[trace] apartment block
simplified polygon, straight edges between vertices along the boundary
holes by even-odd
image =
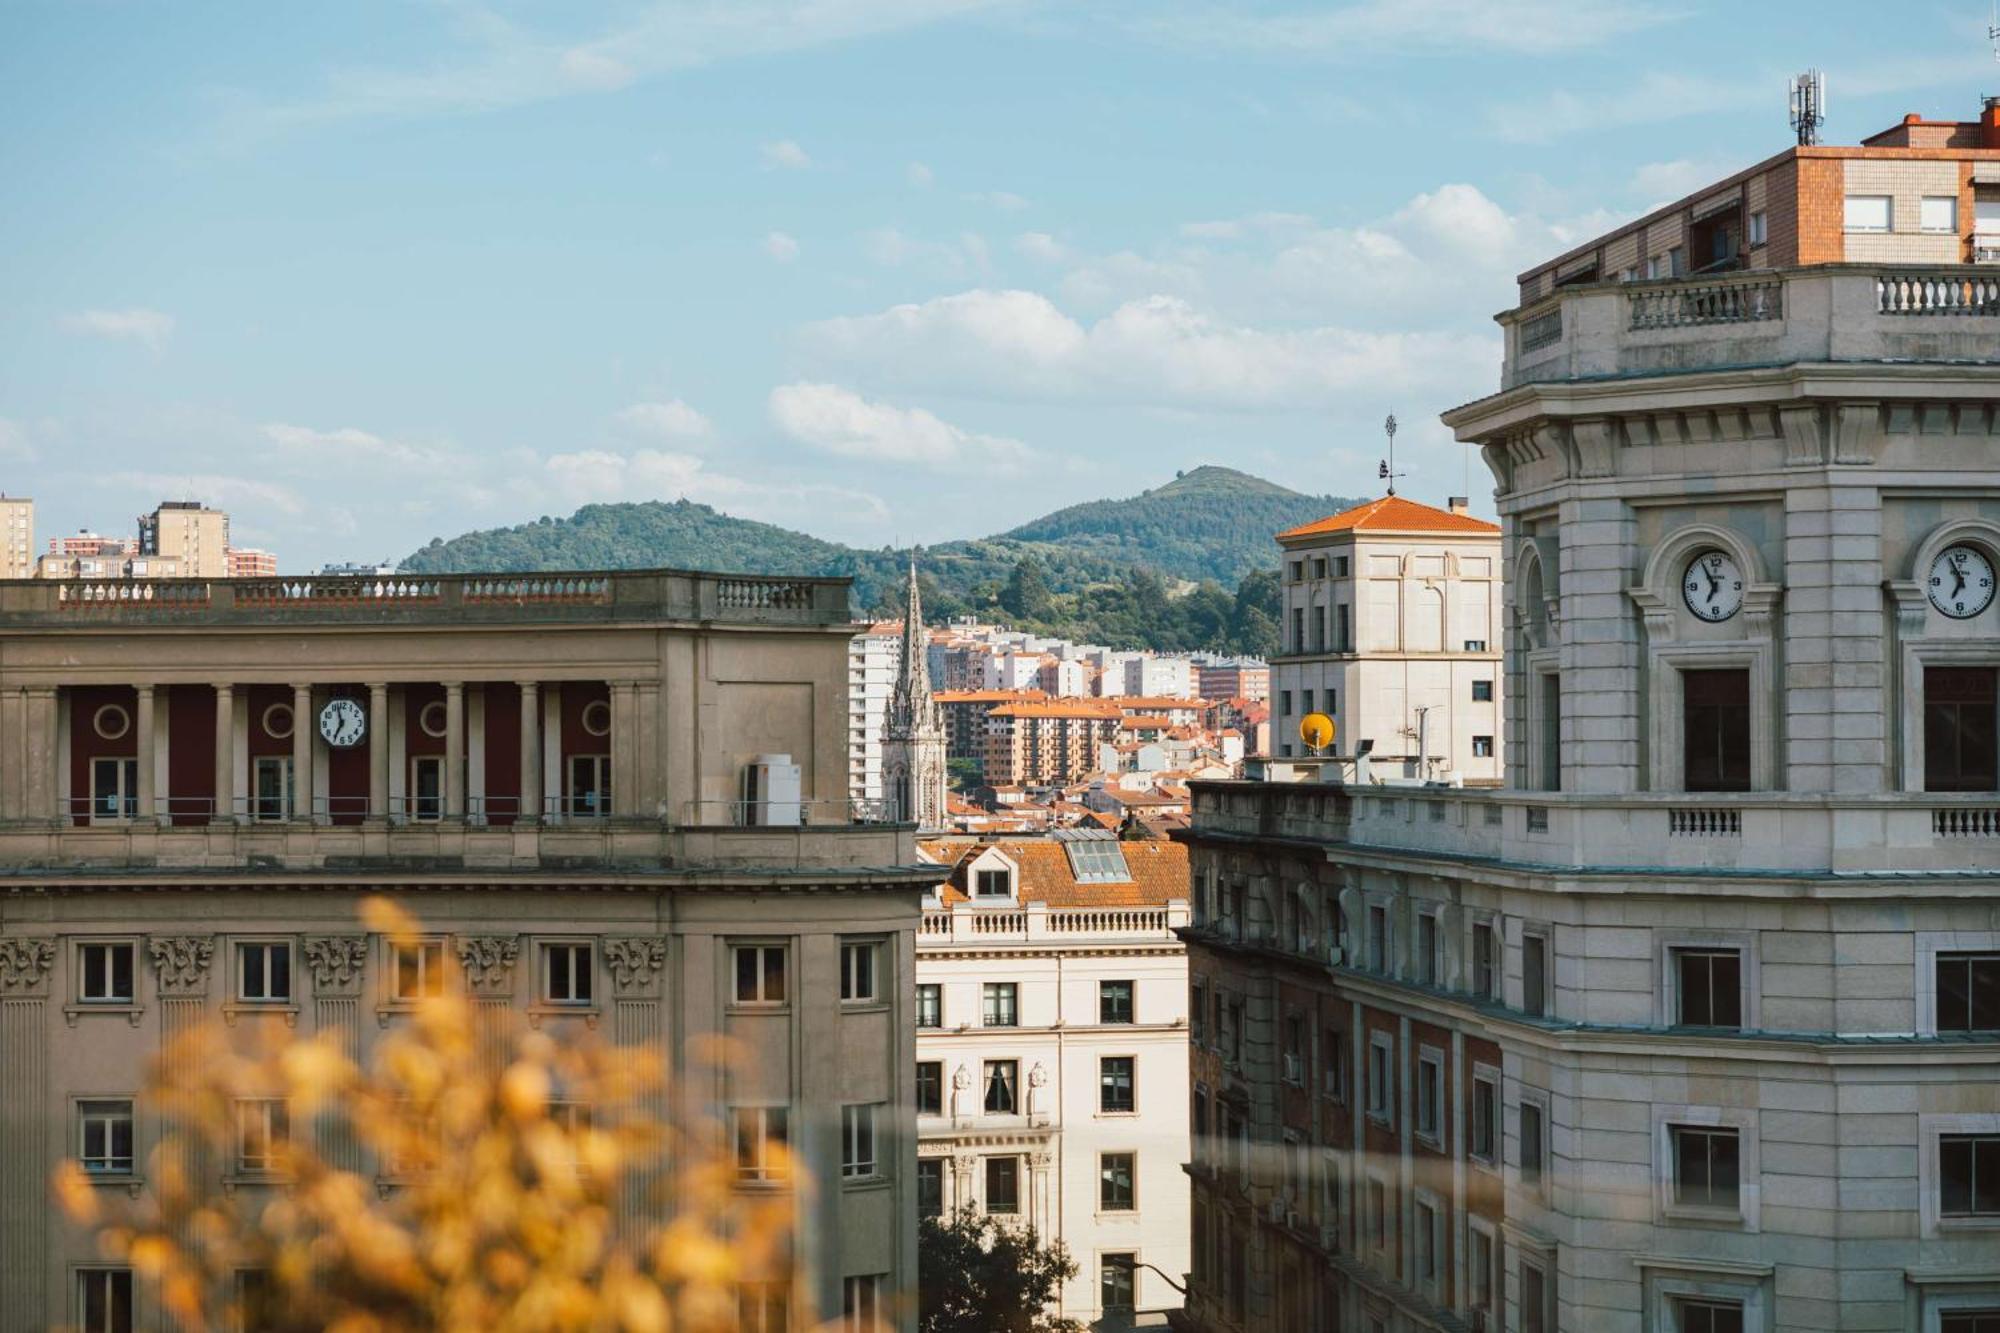
[[[34,501],[27,497],[11,497],[0,494],[0,578],[17,579],[33,577],[36,556],[34,526]]]
[[[203,578],[228,578],[229,515],[192,501],[164,501],[151,513],[138,517],[139,556],[164,557],[179,562],[176,577]]]
[[[1108,701],[1055,701],[1046,703],[1021,702],[1001,705],[987,710],[982,748],[982,776],[987,785],[1067,785],[1096,770],[1100,746],[1117,741],[1122,714]]]

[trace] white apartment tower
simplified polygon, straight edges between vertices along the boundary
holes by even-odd
[[[884,784],[896,819],[927,831],[945,828],[947,775],[945,730],[942,712],[932,693],[928,661],[928,642],[923,620],[915,563],[911,565],[898,671],[886,717],[882,760]]]
[[[849,800],[861,811],[884,810],[886,794],[883,775],[884,739],[890,700],[894,691],[901,658],[902,626],[897,622],[876,622],[850,640],[848,662]]]

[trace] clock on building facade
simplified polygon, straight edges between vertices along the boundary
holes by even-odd
[[[1966,619],[1978,615],[1992,603],[1995,591],[1993,565],[1986,555],[1971,546],[1953,545],[1940,552],[1933,561],[1928,574],[1927,593],[1932,604],[1945,615],[1957,619]]]
[[[343,749],[355,747],[365,738],[367,729],[367,715],[360,703],[350,698],[336,698],[328,701],[319,714],[318,724],[321,735],[330,746]]]
[[[1684,600],[1692,614],[1705,621],[1718,622],[1728,620],[1739,611],[1743,603],[1744,581],[1742,573],[1735,559],[1723,551],[1711,549],[1699,553],[1689,562],[1682,579]]]

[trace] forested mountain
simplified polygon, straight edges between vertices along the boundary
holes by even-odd
[[[1276,568],[1275,531],[1348,507],[1350,499],[1305,495],[1231,469],[1211,466],[1196,469],[1139,496],[1073,505],[993,537],[948,542],[920,552],[927,611],[935,618],[967,612],[1006,617],[1011,624],[1116,645],[1270,653],[1276,649],[1276,584],[1249,576]],[[676,567],[732,572],[846,575],[854,578],[858,614],[898,611],[909,550],[854,548],[765,523],[739,519],[684,501],[586,505],[571,516],[433,541],[401,564],[408,573]]]

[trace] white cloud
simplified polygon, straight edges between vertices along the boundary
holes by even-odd
[[[910,185],[919,188],[930,188],[934,183],[935,178],[932,169],[924,163],[913,161],[906,167],[906,177]]]
[[[36,452],[31,443],[27,428],[19,423],[0,417],[0,459],[25,462],[34,460]]]
[[[421,444],[391,439],[352,427],[323,430],[287,423],[268,423],[262,428],[264,436],[285,451],[323,461],[337,458],[350,462],[359,459],[373,460],[403,468],[429,471],[454,470],[464,459],[463,451],[450,444]]]
[[[760,156],[766,168],[803,169],[811,166],[811,158],[796,141],[788,139],[764,143],[760,148]]]
[[[1032,451],[1015,439],[969,433],[920,408],[905,408],[867,400],[850,390],[834,384],[801,382],[774,388],[768,398],[772,420],[792,439],[837,456],[879,463],[893,463],[938,468],[962,464],[1011,467],[1027,462]]]
[[[539,501],[553,496],[565,509],[589,503],[614,503],[685,499],[714,505],[733,515],[770,522],[807,522],[818,528],[831,518],[854,524],[878,523],[889,515],[886,506],[874,495],[842,487],[774,482],[767,478],[747,479],[711,471],[700,457],[682,453],[651,450],[623,453],[600,448],[554,454],[541,461],[535,475],[525,479]]]
[[[763,242],[763,249],[770,258],[779,263],[790,263],[798,258],[800,251],[800,244],[794,237],[782,231],[773,230],[767,234]]]
[[[871,262],[884,267],[907,267],[927,269],[943,275],[960,275],[986,271],[990,265],[990,253],[984,238],[974,233],[964,233],[955,241],[935,241],[910,235],[893,226],[866,232],[862,238],[863,253]]]
[[[564,53],[558,62],[561,73],[580,89],[595,91],[614,91],[628,85],[637,77],[636,71],[621,61],[606,55],[579,48]]]
[[[1152,13],[1138,26],[1156,36],[1203,50],[1239,50],[1284,57],[1355,58],[1387,51],[1464,50],[1526,54],[1549,54],[1588,48],[1679,18],[1675,11],[1629,0],[1360,0],[1356,3],[1283,12],[1247,12],[1244,6],[1218,3],[1168,14]]]
[[[1048,263],[1061,263],[1069,257],[1069,249],[1050,234],[1045,232],[1027,232],[1018,237],[1015,244],[1018,251],[1029,258]]]
[[[965,195],[966,201],[987,205],[1004,212],[1018,212],[1029,208],[1029,201],[1020,195],[1006,191],[992,191]]]
[[[159,352],[175,328],[175,320],[171,315],[147,308],[136,307],[116,310],[93,309],[66,316],[63,325],[72,332],[105,339],[138,341],[153,351]]]
[[[232,474],[178,474],[129,470],[108,473],[93,479],[105,487],[130,490],[161,499],[193,496],[227,510],[244,509],[277,513],[294,518],[307,515],[313,509],[295,488],[279,483],[255,480]]]
[[[674,439],[692,440],[703,439],[712,434],[712,423],[704,415],[681,399],[676,398],[661,402],[644,402],[631,405],[617,413],[615,419],[619,425],[634,432]]]

